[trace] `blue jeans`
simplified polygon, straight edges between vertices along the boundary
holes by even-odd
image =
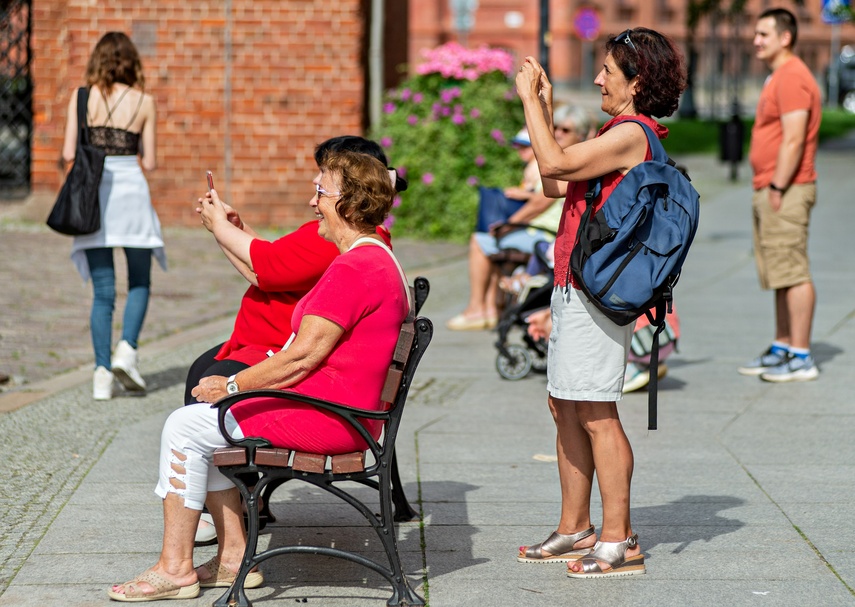
[[[112,320],[116,296],[115,275],[112,248],[86,249],[86,254],[92,280],[94,296],[90,319],[91,336],[95,355],[95,365],[111,369],[111,361]],[[124,248],[128,269],[128,295],[123,317],[122,338],[135,348],[147,312],[150,290],[150,280],[152,253],[151,249]]]

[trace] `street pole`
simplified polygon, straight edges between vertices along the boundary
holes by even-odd
[[[540,26],[539,49],[539,60],[545,72],[549,75],[549,47],[551,43],[551,35],[549,31],[549,0],[540,0]]]
[[[372,0],[369,42],[369,122],[372,129],[378,128],[380,124],[382,96],[384,86],[383,77],[383,30],[385,9],[384,0]]]
[[[827,103],[830,108],[838,108],[839,96],[839,82],[838,59],[840,55],[840,23],[835,23],[831,25],[831,42],[828,77],[828,96]]]

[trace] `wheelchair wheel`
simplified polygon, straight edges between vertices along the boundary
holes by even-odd
[[[532,371],[543,374],[547,372],[547,359],[546,354],[542,355],[537,351],[532,358]]]
[[[532,358],[530,352],[525,348],[519,345],[509,345],[506,349],[511,358],[504,357],[501,353],[497,356],[496,363],[497,370],[501,377],[512,381],[521,379],[528,375],[532,368]]]

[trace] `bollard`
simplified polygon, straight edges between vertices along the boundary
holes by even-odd
[[[736,181],[738,177],[738,166],[743,158],[744,132],[744,125],[738,114],[734,113],[728,122],[720,124],[719,142],[720,148],[720,160],[724,162],[730,162],[731,166],[730,171],[730,181]]]

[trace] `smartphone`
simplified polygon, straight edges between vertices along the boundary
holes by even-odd
[[[207,180],[209,191],[214,189],[213,178],[212,170],[211,172],[210,170],[206,172]]]

